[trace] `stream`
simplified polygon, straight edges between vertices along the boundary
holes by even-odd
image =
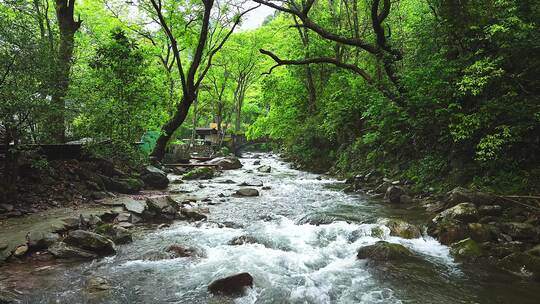
[[[372,237],[372,231],[378,218],[387,217],[401,218],[415,224],[425,223],[426,217],[422,209],[409,209],[394,207],[360,194],[347,194],[342,191],[343,183],[331,178],[293,169],[274,154],[245,154],[242,159],[243,169],[226,171],[220,176],[208,181],[187,181],[182,184],[170,184],[169,190],[179,189],[189,191],[200,199],[209,198],[209,202],[199,202],[200,206],[209,208],[208,221],[201,223],[179,221],[164,229],[138,229],[131,244],[118,246],[117,255],[90,262],[65,264],[13,266],[8,268],[10,284],[23,294],[25,303],[278,303],[539,303],[538,292],[540,285],[479,263],[463,264],[454,261],[447,247],[430,237],[409,240],[390,236],[388,228],[381,226],[385,234]],[[389,242],[402,244],[421,258],[416,261],[373,265],[355,257],[359,247],[376,243],[381,238]],[[212,296],[206,291],[210,281],[240,272],[249,272],[254,278],[254,286],[245,296],[235,299]],[[191,257],[152,261],[143,258],[148,251],[160,251],[174,243],[200,248],[206,255],[201,258]],[[261,182],[271,189],[263,190],[259,186],[260,197],[232,197],[240,182]],[[102,293],[91,293],[85,288],[88,278],[100,276],[107,279],[112,288]],[[231,239],[243,235],[253,236],[259,241],[255,244],[227,245]],[[271,173],[259,173],[253,163],[257,160],[272,167]],[[323,221],[320,225],[311,224],[316,220]]]

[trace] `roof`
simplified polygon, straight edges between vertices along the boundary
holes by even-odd
[[[196,134],[201,135],[207,135],[216,134],[219,132],[215,129],[211,128],[196,128],[195,130]]]

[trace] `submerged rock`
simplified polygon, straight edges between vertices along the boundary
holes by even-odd
[[[362,247],[358,249],[357,258],[360,259],[368,259],[374,261],[381,261],[400,260],[408,258],[413,257],[413,253],[405,247],[399,244],[391,243],[384,241],[378,241],[377,243],[368,246]]]
[[[241,188],[235,192],[235,195],[245,197],[252,197],[259,196],[259,192],[257,189],[251,188]]]
[[[70,232],[64,240],[66,244],[78,247],[102,255],[107,255],[116,253],[116,250],[113,241],[108,238],[103,236],[96,233],[91,232],[82,230],[76,230]]]
[[[91,277],[86,281],[86,285],[87,291],[92,292],[104,292],[102,291],[110,290],[112,287],[107,279],[106,279],[102,277]]]
[[[24,245],[19,245],[18,248],[17,246],[13,252],[13,256],[17,257],[21,257],[27,254],[29,249],[28,247],[25,243]]]
[[[498,262],[499,267],[515,273],[530,276],[535,280],[540,281],[540,257],[532,255],[528,253],[518,252],[509,255],[505,257]]]
[[[216,280],[209,284],[208,288],[209,292],[216,295],[237,296],[242,296],[245,292],[245,288],[253,286],[253,277],[249,273],[245,272],[226,277],[221,279]]]

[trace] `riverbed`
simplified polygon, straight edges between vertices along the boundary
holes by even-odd
[[[421,208],[394,207],[361,194],[347,194],[342,191],[343,183],[332,178],[293,169],[289,164],[272,154],[246,154],[241,160],[243,169],[224,171],[222,175],[210,180],[187,181],[182,184],[171,184],[168,189],[174,192],[188,192],[196,196],[200,206],[209,208],[208,221],[199,223],[179,221],[164,229],[138,229],[131,244],[118,246],[118,253],[114,256],[83,263],[58,263],[43,265],[39,263],[16,264],[1,268],[0,284],[11,287],[21,294],[26,303],[372,303],[539,303],[539,284],[479,263],[465,264],[455,261],[449,252],[449,248],[427,235],[414,240],[390,236],[388,228],[376,224],[377,219],[385,217],[400,218],[421,226],[428,217]],[[356,251],[360,247],[373,244],[381,239],[406,246],[420,258],[409,262],[373,264],[356,258]],[[210,281],[240,272],[249,272],[254,278],[254,286],[245,296],[235,299],[212,296],[206,291]],[[200,248],[205,257],[190,257],[153,261],[144,258],[149,251],[161,251],[174,243]],[[261,194],[257,197],[236,197],[232,195],[242,182],[255,185]],[[87,287],[88,278],[104,277],[112,288],[100,292],[90,292]],[[229,240],[244,235],[256,238],[257,244],[229,245]],[[257,161],[272,168],[270,173],[257,172]],[[373,228],[382,228],[383,234],[373,235]],[[179,178],[171,174],[170,179]]]

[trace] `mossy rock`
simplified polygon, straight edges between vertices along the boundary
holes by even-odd
[[[103,224],[96,227],[95,232],[101,235],[106,235],[104,236],[112,235],[114,232],[114,228],[112,224]]]
[[[368,259],[374,261],[381,261],[402,260],[410,258],[414,256],[412,252],[408,249],[402,245],[388,242],[384,241],[380,241],[375,244],[359,248],[358,250],[357,257],[359,259]]]
[[[214,171],[212,168],[208,167],[200,167],[194,169],[183,175],[183,179],[187,180],[204,179],[210,179],[214,177]]]
[[[451,249],[450,250],[451,254],[457,258],[467,260],[474,260],[480,257],[484,254],[482,249],[477,242],[470,238],[462,240],[451,245]]]
[[[382,219],[377,222],[389,228],[391,236],[396,236],[407,239],[411,239],[420,238],[422,235],[420,228],[416,226],[399,219]]]

